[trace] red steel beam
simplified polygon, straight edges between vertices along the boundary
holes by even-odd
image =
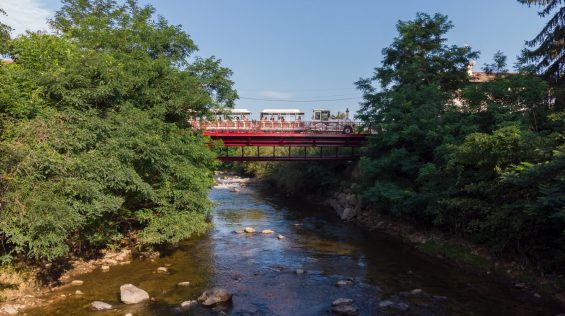
[[[277,156],[236,156],[222,157],[218,157],[219,160],[224,161],[350,161],[359,159],[360,156],[356,155],[351,156],[314,156]]]
[[[217,133],[207,132],[203,134],[215,140],[222,140],[225,146],[310,146],[355,147],[360,147],[364,146],[367,139],[367,135],[357,134],[302,134],[296,133],[292,134],[262,133],[258,134],[252,133]]]

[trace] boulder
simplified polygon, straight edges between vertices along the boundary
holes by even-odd
[[[244,230],[245,233],[255,233],[256,231],[254,228],[250,227],[245,227]]]
[[[167,273],[168,271],[169,270],[165,267],[158,267],[157,270],[158,273]]]
[[[277,237],[277,239],[281,240],[285,238],[285,236],[279,234]]]
[[[80,290],[76,290],[75,293],[75,295],[82,295],[85,293]]]
[[[120,297],[121,301],[125,304],[134,304],[139,303],[146,300],[149,300],[149,294],[145,291],[131,284],[125,284],[120,287]]]
[[[232,294],[227,291],[227,290],[220,288],[214,288],[212,289],[207,290],[198,298],[198,302],[202,302],[202,305],[209,306],[219,303],[226,302],[230,301],[232,298]]]
[[[264,229],[263,231],[262,229],[262,234],[272,234],[275,232],[272,230],[268,229]]]
[[[359,314],[358,308],[352,305],[340,305],[336,306],[332,306],[331,311],[335,314],[339,315],[343,315],[354,316]]]
[[[91,303],[90,307],[94,310],[107,310],[112,309],[112,305],[109,304],[101,301],[95,301]]]
[[[353,302],[353,300],[348,298],[338,298],[332,302],[332,306],[347,305],[351,305]]]

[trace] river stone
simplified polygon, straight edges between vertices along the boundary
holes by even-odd
[[[105,262],[106,263],[110,265],[117,265],[118,263],[118,261],[114,259],[106,259]]]
[[[10,315],[13,315],[18,314],[19,309],[20,309],[26,306],[23,305],[21,304],[7,304],[1,307],[0,311]]]
[[[185,301],[180,304],[180,307],[183,309],[187,309],[191,307],[192,306],[196,305],[198,302],[195,300],[187,300],[189,301]]]
[[[130,256],[132,251],[128,249],[125,249],[121,251],[116,257],[117,260],[122,261],[126,259]]]
[[[102,265],[101,267],[101,271],[104,272],[108,272],[110,270],[110,266],[106,265]]]
[[[352,280],[340,280],[335,284],[339,287],[343,287],[350,286],[354,283],[353,282]]]
[[[348,315],[353,316],[358,315],[358,308],[352,305],[340,305],[336,306],[333,306],[331,309],[332,312],[338,315]]]
[[[84,283],[84,281],[80,280],[73,280],[71,283],[71,285],[78,286],[83,285]]]
[[[232,294],[227,291],[227,290],[220,288],[212,288],[214,289],[207,290],[198,298],[198,302],[200,302],[204,305],[208,306],[213,305],[219,303],[230,301],[232,298]]]
[[[85,293],[80,290],[76,290],[75,293],[75,295],[82,295]]]
[[[179,286],[183,287],[187,287],[191,284],[190,283],[189,281],[183,281],[185,282],[180,282],[176,284]]]
[[[266,230],[262,230],[262,234],[273,234],[274,232],[275,231],[268,229],[264,229]]]
[[[96,310],[107,310],[112,309],[112,305],[109,304],[101,301],[95,301],[91,303],[91,309]]]
[[[345,208],[344,208],[341,214],[339,214],[342,220],[350,220],[354,217],[356,216],[356,210],[355,208],[347,207]]]
[[[353,300],[348,298],[338,298],[332,302],[332,306],[347,305],[351,305],[353,302]]]
[[[410,294],[414,295],[418,295],[423,293],[422,289],[412,289],[414,290],[410,291]]]
[[[297,269],[296,272],[296,274],[300,275],[304,274],[304,270],[302,269]]]
[[[279,234],[277,237],[277,239],[281,240],[285,238],[285,236]]]
[[[167,273],[168,271],[169,270],[165,267],[158,267],[157,270],[158,273]]]
[[[395,303],[389,300],[385,300],[380,302],[379,305],[380,308],[390,308],[395,309],[401,311],[405,311],[409,309],[409,306],[405,303],[399,302],[401,303]]]
[[[134,304],[139,303],[146,300],[149,300],[149,294],[145,291],[131,284],[125,284],[120,287],[120,297],[122,302],[126,304]]]
[[[254,228],[250,227],[245,227],[244,230],[245,233],[255,233],[256,231]]]

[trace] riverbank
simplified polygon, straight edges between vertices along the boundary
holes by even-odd
[[[106,249],[101,251],[95,259],[73,258],[46,264],[42,267],[16,266],[3,266],[0,270],[1,295],[0,314],[14,315],[31,308],[39,308],[68,298],[73,295],[81,295],[79,290],[73,294],[55,295],[59,291],[72,287],[79,283],[78,277],[98,269],[107,272],[115,266],[129,265],[133,259],[131,249],[114,250]],[[147,253],[146,256],[158,256],[158,253]]]
[[[399,239],[426,254],[442,259],[447,263],[507,287],[512,290],[518,299],[530,301],[535,304],[556,304],[562,306],[565,312],[565,275],[555,274],[545,274],[516,262],[502,259],[495,256],[487,249],[460,238],[398,218],[377,213],[367,206],[363,204],[361,199],[354,193],[355,185],[332,193],[329,199],[324,196],[315,195],[305,197],[309,201],[325,201],[325,205],[330,208],[344,221],[351,222],[367,231],[380,232]]]

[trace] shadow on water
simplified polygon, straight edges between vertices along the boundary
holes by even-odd
[[[396,240],[377,233],[368,233],[352,225],[339,221],[333,212],[318,206],[310,205],[260,192],[252,187],[243,188],[238,192],[233,192],[227,187],[217,187],[211,191],[210,198],[216,202],[213,221],[215,227],[205,235],[185,241],[165,256],[155,260],[135,260],[129,265],[111,267],[110,271],[104,273],[98,270],[80,277],[85,283],[79,288],[85,295],[73,295],[77,286],[55,293],[69,295],[66,299],[41,310],[28,311],[27,315],[122,315],[129,313],[136,315],[217,315],[223,312],[232,315],[326,315],[333,300],[342,297],[351,298],[361,315],[550,315],[556,312],[549,307],[517,300],[508,289],[464,272],[420,253]],[[194,307],[184,311],[179,308],[180,302],[196,299],[204,290],[216,286],[222,287],[234,293],[233,304],[214,308]],[[119,285],[131,283],[149,292],[152,301],[134,305],[121,304],[118,297]],[[115,310],[100,312],[89,311],[89,304],[96,299],[115,305]],[[233,232],[250,225],[259,231],[272,228],[276,234],[237,234]],[[169,266],[169,274],[156,273],[157,266]],[[337,287],[337,281],[350,280],[350,285]],[[178,287],[177,282],[190,281],[190,287]],[[296,269],[303,269],[305,274],[297,274]],[[278,234],[284,235],[284,239],[276,239]]]

